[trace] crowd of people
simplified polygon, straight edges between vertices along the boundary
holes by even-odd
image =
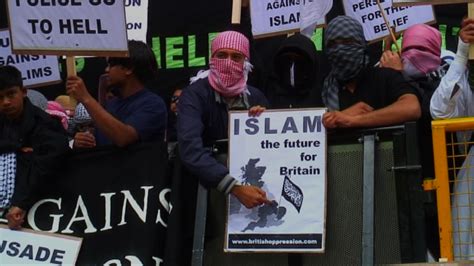
[[[107,58],[105,97],[91,95],[80,77],[72,76],[65,81],[67,94],[49,102],[36,91],[24,89],[20,72],[13,66],[0,67],[0,212],[7,218],[9,227],[13,229],[21,228],[26,212],[35,199],[35,190],[55,169],[70,149],[88,149],[105,145],[123,147],[136,143],[155,141],[167,141],[172,145],[169,152],[174,154],[176,142],[180,158],[187,169],[205,186],[235,197],[248,208],[270,203],[264,191],[258,187],[242,184],[230,174],[225,162],[219,161],[210,147],[218,140],[228,138],[228,110],[249,110],[249,116],[257,116],[269,108],[296,108],[321,107],[329,109],[323,118],[323,124],[328,129],[383,126],[399,124],[409,121],[420,121],[420,141],[428,141],[426,146],[431,147],[431,120],[437,119],[472,116],[474,112],[473,97],[468,58],[469,45],[474,43],[474,19],[465,19],[462,23],[457,54],[441,50],[441,33],[429,25],[415,25],[404,32],[401,52],[386,51],[375,66],[370,64],[362,25],[354,19],[346,16],[338,16],[326,26],[324,43],[329,65],[320,65],[313,42],[303,35],[295,34],[284,41],[275,56],[271,75],[263,88],[256,88],[247,83],[252,69],[249,39],[241,33],[234,31],[221,32],[212,42],[209,69],[199,71],[186,86],[174,88],[170,108],[148,85],[158,71],[156,59],[150,48],[143,42],[129,41],[129,58]],[[432,152],[429,148],[423,158],[423,174],[433,177]],[[317,77],[319,67],[330,70],[326,77]],[[77,100],[78,106],[70,105],[71,99]]]

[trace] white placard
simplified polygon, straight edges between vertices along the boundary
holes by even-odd
[[[249,117],[247,112],[231,112],[229,119],[229,173],[244,184],[257,186],[264,190],[268,198],[272,203],[249,209],[242,205],[234,196],[230,196],[226,233],[225,250],[229,252],[239,252],[243,251],[262,252],[274,251],[279,252],[324,252],[326,205],[326,132],[321,120],[326,109],[291,109],[265,112],[258,117]]]
[[[393,4],[396,5],[433,5],[448,4],[467,3],[474,3],[474,0],[393,0]]]
[[[127,23],[127,34],[129,40],[138,40],[146,43],[146,39],[148,22],[148,0],[125,0],[125,7]]]
[[[58,58],[55,56],[33,55],[13,55],[11,49],[10,35],[8,30],[0,30],[0,66],[9,65],[13,65],[21,71],[23,79],[23,83],[25,87],[33,87],[60,82],[61,80],[60,76]]]
[[[12,50],[20,52],[43,54],[94,55],[122,55],[128,52],[124,1],[118,0],[92,0],[42,1],[8,0],[9,25],[12,37]]]
[[[36,233],[31,230],[14,231],[9,229],[4,225],[0,225],[0,265],[75,265],[82,241],[82,238],[71,237],[42,233]]]
[[[260,37],[269,36],[299,31],[301,25],[300,0],[277,1],[271,0],[251,0],[250,7],[252,26],[252,32],[254,37]],[[323,17],[318,23],[318,25],[322,25],[326,23]]]
[[[375,41],[390,35],[389,31],[386,25],[381,12],[375,0],[371,1],[359,0],[343,0],[345,14],[356,19],[363,25],[365,37],[367,41]],[[392,7],[392,0],[379,0],[389,21],[391,26],[395,26],[397,32],[402,32],[412,25],[426,23],[435,22],[435,18],[432,6],[416,6]]]

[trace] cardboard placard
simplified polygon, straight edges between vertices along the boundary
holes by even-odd
[[[244,206],[233,196],[229,196],[225,248],[226,252],[287,252],[322,253],[325,249],[326,187],[326,132],[321,120],[326,109],[290,109],[288,110],[273,110],[262,113],[259,117],[249,117],[247,112],[230,112],[229,121],[229,173],[244,185],[251,185],[262,189],[271,203],[265,204],[249,209]]]
[[[393,0],[393,5],[396,6],[416,5],[437,5],[448,4],[467,3],[474,3],[474,0]]]
[[[58,83],[61,81],[58,59],[56,56],[32,55],[16,55],[12,53],[11,47],[10,34],[8,30],[0,30],[0,66],[8,65],[12,65],[19,69],[22,74],[24,86],[29,88],[48,85]]]
[[[40,55],[83,55],[106,56],[124,56],[128,55],[128,49],[124,1],[114,0],[79,0],[57,1],[26,1],[8,0],[7,10],[9,15],[9,22],[13,52]]]
[[[250,9],[252,25],[252,31],[254,38],[259,38],[285,34],[299,32],[301,24],[301,15],[300,13],[301,5],[299,0],[287,1],[261,0],[252,0],[250,3]],[[326,24],[324,17],[317,23],[319,27]]]
[[[41,233],[26,229],[18,230],[10,230],[6,225],[0,225],[0,254],[0,264],[5,265],[18,265],[22,264],[35,265],[50,265],[54,264],[67,265],[75,265],[82,242],[80,238],[48,233]]]
[[[377,1],[351,0],[344,0],[343,3],[346,15],[354,18],[360,22],[363,26],[366,40],[370,42],[379,40],[391,34],[384,20],[383,15],[378,6]],[[435,23],[435,16],[432,6],[400,7],[393,7],[390,0],[380,0],[381,5],[387,18],[390,22],[390,26],[395,26],[396,32],[402,32],[412,25],[424,23]]]

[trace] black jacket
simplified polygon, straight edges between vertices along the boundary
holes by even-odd
[[[19,207],[24,210],[29,209],[36,199],[36,193],[46,178],[51,176],[61,163],[65,153],[69,150],[67,134],[59,122],[37,107],[32,105],[29,100],[25,97],[23,113],[20,120],[12,121],[0,115],[0,153],[12,152],[16,152],[17,156],[17,168],[16,172],[14,193],[12,198],[11,205]],[[34,151],[30,153],[21,152],[20,148],[31,147]]]
[[[191,172],[197,176],[202,184],[207,187],[216,187],[229,172],[227,168],[216,160],[209,149],[215,141],[228,138],[228,110],[225,103],[216,101],[216,95],[206,78],[195,82],[183,90],[178,105],[178,120],[177,127],[180,155],[184,164]],[[258,105],[267,106],[267,102],[263,94],[257,89],[251,86],[248,86],[249,91],[248,100],[249,107]]]

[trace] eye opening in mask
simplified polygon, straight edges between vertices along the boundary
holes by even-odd
[[[329,40],[326,46],[328,47],[326,48],[332,48],[338,45],[347,45],[356,44],[360,45],[360,43],[356,40],[353,38],[335,38],[337,39]]]
[[[245,55],[239,52],[235,51],[231,51],[219,50],[214,55],[215,58],[221,59],[225,59],[230,58],[232,61],[240,63],[245,61]]]

